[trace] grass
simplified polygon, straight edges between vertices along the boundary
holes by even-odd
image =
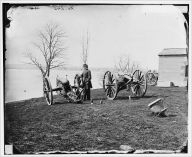
[[[82,104],[75,104],[69,103],[59,95],[54,98],[55,104],[51,106],[48,106],[43,98],[36,98],[20,102],[8,103],[5,106],[5,125],[6,140],[8,143],[12,143],[23,153],[31,153],[43,151],[61,150],[70,151],[77,150],[81,151],[96,150],[109,150],[114,149],[119,150],[120,145],[129,145],[136,149],[155,149],[159,150],[164,149],[174,150],[178,149],[187,138],[187,111],[188,113],[187,93],[186,88],[182,88],[176,87],[170,88],[150,87],[147,92],[144,98],[128,100],[128,96],[126,91],[121,91],[116,99],[113,101],[106,100],[105,94],[102,89],[97,89],[92,91],[92,96],[94,100],[94,104],[92,106],[89,101]],[[168,117],[159,117],[153,116],[147,106],[151,102],[158,98],[164,98],[164,104],[168,109],[166,113]],[[104,99],[103,104],[99,104],[101,99]]]

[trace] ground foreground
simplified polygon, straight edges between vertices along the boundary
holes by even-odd
[[[107,100],[102,89],[92,90],[92,96],[95,102],[91,105],[89,101],[82,104],[75,104],[69,103],[61,97],[54,98],[55,104],[51,106],[48,106],[43,98],[32,99],[20,102],[9,103],[5,105],[5,123],[6,143],[12,143],[23,153],[31,153],[45,151],[59,150],[72,151],[77,150],[81,151],[100,150],[109,150],[114,149],[119,150],[120,145],[128,145],[136,149],[155,149],[159,150],[163,149],[170,150],[175,150],[179,148],[187,138],[187,114],[188,108],[186,88],[177,88],[179,87],[168,88],[150,87],[147,92],[145,97],[138,99],[128,99],[127,91],[121,91],[115,101],[111,101]],[[157,117],[151,114],[151,113],[147,106],[151,102],[158,98],[164,98],[164,105],[169,108],[166,113],[167,117]],[[103,104],[99,104],[101,99],[103,99]]]

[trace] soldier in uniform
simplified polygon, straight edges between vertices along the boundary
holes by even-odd
[[[84,100],[90,100],[91,95],[90,90],[92,88],[91,77],[91,72],[88,68],[88,65],[87,64],[83,64],[83,71],[81,75],[81,76],[83,80],[83,85],[85,89],[84,96]]]

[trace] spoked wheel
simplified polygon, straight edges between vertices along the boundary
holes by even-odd
[[[151,86],[155,86],[157,83],[157,78],[154,73],[150,72],[147,72],[146,76],[147,82],[147,84]]]
[[[76,97],[76,98],[75,102],[79,103],[83,103],[84,99],[84,89],[82,88],[73,88],[73,92],[75,93]]]
[[[147,82],[145,74],[140,71],[141,70],[136,70],[133,74],[132,76],[133,80],[132,84],[131,85],[131,90],[133,94],[133,96],[138,97],[143,97],[145,94],[147,90]]]
[[[77,102],[76,99],[77,101],[77,96],[75,92],[73,90],[67,93],[68,98],[66,99],[70,100],[68,101],[73,103]]]
[[[45,77],[43,81],[43,85],[44,95],[46,99],[46,101],[48,105],[52,105],[53,103],[53,93],[51,84],[48,78],[49,77]]]
[[[117,82],[114,75],[109,71],[108,71],[104,74],[103,83],[103,88],[106,94],[108,100],[114,100],[116,98],[117,94],[117,89],[118,91],[117,86]]]

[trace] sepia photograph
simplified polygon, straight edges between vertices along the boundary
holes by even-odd
[[[190,26],[191,1],[175,1],[163,2],[153,1],[133,2],[129,1],[121,2],[76,2],[65,1],[61,3],[45,2],[47,3],[37,3],[6,2],[2,3],[3,18],[2,39],[2,82],[3,94],[1,108],[1,117],[3,121],[1,133],[3,138],[1,148],[3,147],[2,155],[85,154],[156,154],[179,155],[190,156],[191,150],[187,147],[191,145],[191,109],[188,105],[191,101],[191,71],[191,30]]]

